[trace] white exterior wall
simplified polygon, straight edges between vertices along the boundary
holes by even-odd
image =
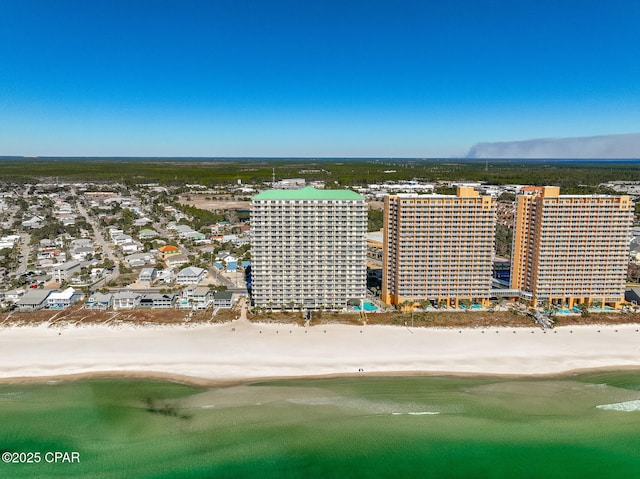
[[[316,308],[323,307],[341,308],[346,306],[349,299],[366,297],[366,250],[367,206],[364,200],[313,199],[289,200],[254,199],[252,203],[251,224],[253,234],[252,249],[252,293],[255,306],[271,308],[294,307]]]

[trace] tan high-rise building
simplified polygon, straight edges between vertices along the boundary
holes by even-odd
[[[382,300],[388,304],[399,305],[407,301],[412,302],[430,301],[434,306],[458,307],[462,301],[472,304],[485,305],[489,298],[492,281],[492,261],[494,253],[496,215],[496,203],[490,196],[481,196],[472,188],[459,187],[456,195],[426,195],[402,194],[385,197],[384,223],[385,227],[384,244]]]
[[[511,273],[511,287],[521,291],[521,296],[537,306],[547,302],[571,309],[574,305],[583,303],[594,305],[619,307],[624,300],[625,284],[628,262],[630,230],[633,219],[633,204],[628,196],[590,195],[559,195],[559,187],[528,187],[517,197]]]

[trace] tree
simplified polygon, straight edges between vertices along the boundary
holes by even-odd
[[[585,318],[589,317],[590,315],[589,309],[587,303],[580,303],[578,306],[579,309],[582,317]]]

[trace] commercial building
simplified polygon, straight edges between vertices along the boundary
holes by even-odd
[[[366,246],[367,206],[363,196],[349,190],[317,190],[311,186],[298,190],[269,190],[252,197],[251,224],[253,237],[251,253],[252,259],[252,299],[256,306],[275,309],[290,308],[315,309],[319,308],[338,309],[346,307],[349,299],[364,299],[366,291]]]
[[[589,195],[560,195],[559,187],[527,187],[517,197],[511,273],[511,287],[521,291],[521,297],[536,305],[549,303],[570,309],[579,304],[619,307],[624,300],[625,284],[629,252],[630,229],[633,221],[633,203],[629,196]]]
[[[382,297],[384,303],[396,305],[429,301],[435,307],[484,306],[489,300],[492,281],[492,260],[494,252],[496,213],[496,202],[489,196],[482,196],[471,187],[458,187],[456,195],[436,195],[399,194],[385,197]]]

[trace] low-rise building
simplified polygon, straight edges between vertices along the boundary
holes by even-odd
[[[176,300],[176,294],[171,294],[149,293],[143,295],[140,300],[138,307],[144,309],[169,309],[173,308]]]
[[[52,270],[52,274],[53,280],[59,282],[68,281],[72,278],[75,273],[79,274],[81,270],[81,264],[77,261],[72,261],[59,264],[53,266]]]
[[[219,291],[214,294],[213,299],[215,308],[231,308],[235,302],[235,295],[230,291]]]
[[[46,301],[51,291],[47,290],[39,289],[29,289],[16,303],[16,307],[18,311],[23,312],[34,311],[39,310],[45,307],[47,303]]]
[[[90,297],[85,304],[85,309],[96,310],[105,310],[111,308],[113,304],[113,295],[110,293],[105,294],[97,292],[90,296]]]
[[[156,263],[155,257],[150,251],[145,253],[137,253],[125,256],[125,260],[130,267],[138,267]]]
[[[189,263],[189,258],[185,254],[179,253],[180,254],[169,255],[164,261],[167,267],[172,268],[170,267],[175,267]]]
[[[139,281],[141,282],[145,282],[149,283],[151,282],[156,278],[157,274],[157,270],[154,268],[143,268],[140,272],[139,277]]]
[[[113,294],[113,310],[134,309],[139,303],[141,298],[140,294],[129,291],[124,291]]]
[[[57,292],[52,292],[47,298],[47,307],[50,309],[65,309],[76,303],[83,295],[70,286],[63,291]]]
[[[187,285],[194,285],[200,283],[207,273],[206,269],[191,266],[183,269],[177,274],[176,279],[176,284]]]
[[[183,291],[180,303],[180,308],[199,309],[207,309],[213,304],[213,291],[206,287],[196,286],[188,287]]]

